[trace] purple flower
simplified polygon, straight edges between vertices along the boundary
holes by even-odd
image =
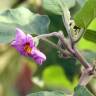
[[[32,57],[35,62],[36,60],[36,63],[40,64],[44,63],[42,62],[46,60],[46,56],[36,48],[36,46],[34,40],[33,41],[34,38],[29,34],[26,35],[21,29],[17,28],[16,29],[16,36],[14,41],[12,41],[11,45],[15,48],[16,48],[17,51],[22,55]]]

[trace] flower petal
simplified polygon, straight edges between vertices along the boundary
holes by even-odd
[[[29,34],[27,34],[26,38],[26,42],[29,42],[30,44],[31,49],[32,48],[35,47],[35,43],[32,36]]]
[[[12,41],[11,45],[14,47],[16,46],[16,41],[14,41],[16,40]]]
[[[43,60],[39,58],[35,60],[38,64],[42,64],[43,62]]]
[[[20,44],[24,43],[24,39],[26,39],[26,35],[21,29],[17,28],[16,29],[16,38],[15,39],[18,44]]]
[[[32,51],[31,57],[37,62],[35,63],[41,64],[46,60],[46,56],[41,52],[37,49],[35,48],[33,48]]]

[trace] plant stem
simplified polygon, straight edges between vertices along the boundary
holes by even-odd
[[[74,53],[74,51],[71,46],[71,42],[70,42],[69,38],[66,39],[62,31],[59,31],[57,36],[61,41],[62,43],[65,47],[70,53]]]
[[[57,36],[58,32],[52,32],[52,33],[40,35],[36,36],[36,38],[40,39],[49,37],[56,36]],[[34,36],[34,38],[35,38],[35,37]]]
[[[58,46],[54,43],[50,41],[47,39],[44,38],[48,37],[55,36],[59,38],[60,39],[62,43],[69,52],[78,59],[83,66],[87,69],[88,68],[92,68],[92,67],[87,61],[76,48],[75,45],[73,48],[70,43],[72,42],[66,42],[66,40],[62,31],[58,31],[60,32],[55,32],[47,34],[43,34],[43,35],[36,36],[36,38],[41,39],[49,43],[53,46],[58,49],[62,52],[64,53],[64,50]]]
[[[81,54],[74,45],[73,50],[72,48],[69,43],[68,43],[64,40],[64,36],[62,32],[61,34],[59,31],[59,38],[64,46],[65,46],[68,51],[79,60],[82,65],[83,63],[83,66],[87,69],[88,68],[92,68],[92,67],[87,61]]]
[[[65,53],[65,51],[61,48],[51,41],[45,38],[40,39],[50,44],[51,45],[53,46],[51,47],[58,49],[63,53]]]
[[[76,58],[77,58],[77,61],[78,59],[83,66],[84,66],[85,70],[82,74],[80,78],[79,84],[85,86],[87,83],[88,85],[88,83],[92,78],[95,72],[94,71],[93,65],[92,67],[91,64],[90,65],[87,61],[81,54],[77,49],[74,44],[73,46],[71,45],[70,47],[70,43],[68,43],[66,42],[63,34],[59,32],[59,35],[58,36],[62,43],[69,52]]]
[[[84,86],[86,86],[90,80],[94,77],[93,75],[89,75],[90,71],[90,69],[84,69],[82,73],[79,81],[79,85]]]
[[[45,34],[37,36],[36,37],[37,38],[49,43],[51,46],[57,49],[59,49],[59,52],[60,50],[63,54],[67,55],[65,54],[69,54],[67,53],[59,46],[51,41],[45,38],[49,37],[54,36],[58,37],[58,32],[52,32],[54,33]],[[35,38],[35,37],[34,37],[34,38]]]
[[[87,62],[87,61],[81,54],[77,49],[77,48],[74,47],[75,54],[74,54],[77,59],[82,63],[80,64],[84,64],[83,65],[86,69],[91,68],[93,67]]]
[[[72,45],[72,41],[71,43],[69,39],[71,38],[68,38],[66,39],[62,31],[58,31],[60,32],[55,32],[47,34],[45,34],[37,36],[35,37],[41,39],[47,42],[53,46],[54,48],[59,49],[62,53],[66,55],[66,53],[64,49],[63,49],[59,46],[47,39],[46,38],[46,37],[50,37],[53,36],[58,37],[58,38],[61,42],[64,47],[76,58],[77,58],[77,61],[78,59],[83,66],[84,66],[85,70],[82,74],[80,78],[80,82],[79,83],[80,85],[84,85],[84,86],[89,82],[91,78],[94,74],[93,66],[90,66],[92,65],[87,62],[87,61],[81,54],[77,49],[75,46],[76,45]]]

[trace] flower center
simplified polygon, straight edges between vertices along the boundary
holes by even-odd
[[[27,42],[24,47],[24,51],[29,54],[31,53],[32,47],[31,49],[30,44],[31,43]]]

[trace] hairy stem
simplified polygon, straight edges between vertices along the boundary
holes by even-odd
[[[57,36],[58,32],[52,32],[52,33],[40,35],[36,36],[36,38],[41,39],[50,37],[55,36]]]
[[[91,66],[87,61],[81,54],[77,49],[78,48],[74,48],[75,54],[74,54],[76,58],[80,61],[81,65],[82,63],[83,65],[86,69],[89,68],[93,68]]]
[[[74,58],[77,58],[83,66],[87,69],[88,68],[92,68],[92,67],[87,61],[81,54],[74,45],[73,49],[71,45],[70,47],[70,43],[67,43],[64,39],[63,33],[60,33],[59,36],[59,38],[68,51],[74,56],[76,57]]]
[[[49,40],[45,38],[42,38],[40,39],[50,44],[52,47],[57,49],[58,50],[59,48],[59,52],[60,50],[63,54],[64,53],[66,52],[61,48],[58,46],[56,46],[58,45]]]
[[[79,85],[86,86],[88,83],[93,77],[93,75],[88,74],[91,72],[89,71],[93,69],[88,68],[90,69],[84,69],[82,73],[79,81]]]
[[[52,32],[54,33],[45,34],[37,36],[36,37],[37,38],[42,40],[48,43],[54,48],[55,48],[64,54],[66,55],[69,54],[65,52],[64,49],[63,49],[59,46],[53,42],[47,39],[47,37],[55,36],[58,37],[58,32]],[[35,38],[35,37],[34,37],[34,38]]]
[[[92,67],[87,61],[76,48],[75,46],[73,47],[71,46],[71,42],[69,41],[70,42],[65,41],[67,40],[64,36],[63,32],[61,31],[57,32],[55,32],[47,34],[43,34],[43,35],[36,36],[36,38],[41,39],[49,43],[53,46],[58,49],[62,52],[64,53],[64,50],[58,46],[54,43],[50,41],[47,39],[45,39],[45,38],[53,36],[55,36],[59,38],[59,41],[60,39],[62,43],[69,52],[74,56],[76,57],[74,58],[77,58],[83,66],[87,69],[88,68],[92,68]]]
[[[94,73],[93,70],[94,72],[93,67],[94,66],[90,66],[92,65],[87,62],[87,61],[81,54],[75,46],[76,45],[72,45],[72,41],[71,43],[69,39],[71,38],[66,38],[63,33],[62,31],[58,31],[60,32],[55,32],[47,34],[36,36],[36,37],[45,41],[52,45],[54,48],[58,49],[64,54],[66,54],[64,50],[65,49],[63,49],[59,46],[47,39],[45,38],[48,37],[55,36],[56,37],[60,40],[63,46],[76,58],[77,58],[77,61],[78,59],[83,66],[84,66],[85,70],[82,74],[80,78],[80,80],[79,84],[82,85],[86,85],[90,80],[90,75],[91,77]]]

